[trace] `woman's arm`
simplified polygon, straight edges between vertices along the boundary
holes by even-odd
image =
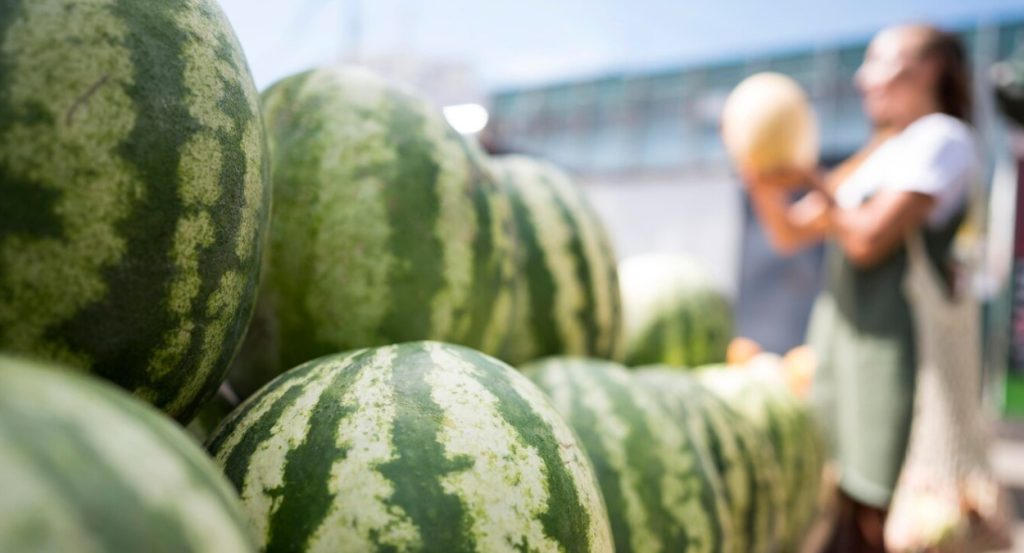
[[[823,240],[830,227],[828,219],[831,203],[829,197],[820,189],[811,190],[806,196],[795,203],[791,201],[791,187],[779,181],[790,181],[816,179],[816,176],[794,175],[771,177],[751,177],[747,179],[749,192],[754,209],[773,247],[781,254],[791,255],[803,248]]]
[[[859,207],[852,209],[833,209],[830,217],[832,234],[853,264],[862,268],[873,266],[887,257],[901,245],[910,232],[923,226],[934,204],[934,198],[926,194],[904,191],[881,191]]]

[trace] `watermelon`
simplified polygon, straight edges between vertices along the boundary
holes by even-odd
[[[493,159],[492,166],[500,182],[511,198],[521,246],[520,268],[517,272],[515,321],[503,358],[515,365],[540,357],[556,355],[573,355],[611,359],[617,354],[621,328],[620,297],[615,256],[601,222],[582,191],[568,175],[553,165],[521,156],[507,156]]]
[[[239,491],[259,545],[267,551],[493,551],[612,552],[607,515],[592,469],[573,432],[534,385],[508,365],[472,349],[435,342],[413,342],[326,356],[287,371],[251,397],[223,423],[210,444],[210,450]]]
[[[221,383],[247,325],[255,297],[263,239],[270,212],[268,157],[258,99],[244,56],[225,17],[214,0],[10,0],[0,10],[0,320],[0,348],[44,358],[107,378],[184,422]]]
[[[255,551],[236,495],[219,469],[177,425],[155,409],[107,383],[89,376],[62,372],[47,364],[0,354],[0,551],[7,553],[133,551],[228,553]]]
[[[724,362],[734,327],[731,303],[700,264],[688,257],[669,254],[651,254],[630,258],[622,262],[619,269],[625,324],[625,363],[630,366],[652,365],[695,366]]]
[[[800,400],[790,392],[776,362],[765,362],[764,355],[744,368],[724,367],[706,367],[699,372],[700,380],[752,423],[763,436],[767,436],[780,469],[780,488],[787,518],[781,528],[781,543],[784,551],[797,550],[805,537],[816,511],[824,469],[825,453],[823,433],[808,404]]]
[[[499,190],[480,147],[463,139],[429,103],[363,70],[345,67],[310,71],[279,81],[263,94],[264,111],[273,154],[274,209],[267,274],[261,293],[274,315],[280,342],[280,359],[266,364],[277,372],[317,357],[345,350],[426,339],[454,342],[497,354],[503,347],[511,320],[515,235],[509,199]],[[239,393],[246,396],[263,379],[251,376],[234,380]]]
[[[768,553],[777,550],[782,536],[781,531],[786,515],[780,469],[768,437],[759,432],[757,428],[715,394],[698,382],[694,376],[675,368],[661,367],[643,367],[635,372],[637,381],[660,400],[676,421],[684,422],[691,430],[699,447],[706,449],[716,471],[722,479],[725,499],[734,522],[736,551],[755,553]]]
[[[718,552],[735,551],[733,522],[724,499],[722,483],[710,460],[702,454],[686,424],[674,418],[624,367],[611,362],[578,358],[548,358],[526,366],[522,370],[548,394],[556,408],[576,431],[594,466],[608,509],[616,551],[620,553],[698,552]]]

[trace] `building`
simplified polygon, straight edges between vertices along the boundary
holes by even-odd
[[[729,164],[719,134],[719,116],[727,94],[745,77],[760,71],[777,71],[792,76],[805,87],[816,109],[822,133],[822,159],[827,164],[846,157],[865,141],[869,132],[852,79],[862,61],[868,38],[830,46],[774,52],[745,59],[732,59],[647,72],[612,74],[583,80],[495,92],[490,98],[491,122],[485,139],[495,151],[524,153],[548,159],[578,175],[608,225],[621,258],[650,251],[682,252],[703,259],[724,287],[737,298],[739,331],[778,351],[802,342],[807,315],[820,279],[820,250],[784,260],[772,254],[758,226],[751,223],[751,211]],[[977,113],[974,119],[990,151],[1000,151],[1004,140],[993,106],[987,69],[1024,43],[1024,18],[959,29],[973,61]]]

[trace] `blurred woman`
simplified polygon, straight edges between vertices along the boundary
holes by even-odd
[[[913,318],[901,286],[909,263],[905,245],[908,235],[921,234],[930,260],[952,282],[949,260],[954,237],[966,214],[970,186],[978,164],[975,140],[969,124],[970,104],[968,73],[963,46],[955,36],[930,26],[916,25],[885,29],[872,40],[855,80],[863,98],[864,111],[878,131],[868,145],[829,176],[791,174],[745,175],[755,210],[772,243],[780,252],[790,253],[823,240],[827,242],[827,280],[812,317],[809,339],[821,362],[811,396],[824,417],[840,472],[841,515],[828,551],[855,552],[884,551],[883,530],[886,513],[905,456],[913,408],[916,363]],[[812,191],[795,203],[790,200],[792,185],[799,181],[812,182]]]

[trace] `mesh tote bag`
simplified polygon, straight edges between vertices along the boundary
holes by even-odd
[[[1007,499],[998,484],[988,462],[989,428],[981,403],[981,344],[979,308],[970,294],[952,297],[925,252],[923,239],[914,234],[907,242],[909,263],[904,286],[914,317],[918,364],[915,410],[906,460],[897,484],[885,530],[886,547],[892,552],[975,553],[1010,547],[1011,520]]]

